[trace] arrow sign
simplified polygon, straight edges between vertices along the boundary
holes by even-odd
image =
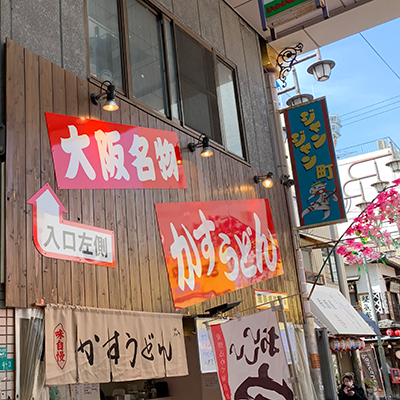
[[[33,205],[33,237],[36,248],[43,255],[47,257],[74,261],[110,267],[115,269],[114,232],[108,230],[64,220],[61,215],[68,212],[62,204],[48,183],[26,202]]]

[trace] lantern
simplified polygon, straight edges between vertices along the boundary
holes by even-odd
[[[339,340],[335,339],[331,339],[329,342],[330,346],[330,349],[334,351],[338,351],[339,349]]]
[[[352,340],[350,338],[346,338],[345,340],[344,338],[345,345],[344,350],[347,351],[352,349],[353,345]]]
[[[395,330],[394,333],[395,336],[398,337],[400,336],[400,330]]]
[[[339,339],[339,351],[342,351],[346,350],[346,344],[344,339]]]
[[[386,331],[386,335],[389,336],[393,336],[393,332],[394,333],[392,329],[387,329]]]

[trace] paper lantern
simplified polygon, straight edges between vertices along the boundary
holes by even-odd
[[[400,336],[400,330],[395,330],[394,333],[395,336],[398,337]]]
[[[350,338],[348,339],[350,342],[350,346],[348,350],[355,350],[356,344],[356,339],[354,338]]]
[[[392,329],[387,329],[386,331],[386,335],[389,336],[393,336],[393,332],[394,333]]]
[[[345,344],[344,349],[346,351],[352,350],[353,344],[351,338],[348,338],[344,339]]]
[[[330,349],[334,351],[338,351],[339,349],[339,340],[337,339],[330,339],[329,343],[330,347]]]

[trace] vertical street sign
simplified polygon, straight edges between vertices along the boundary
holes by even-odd
[[[314,101],[284,110],[285,119],[290,155],[295,183],[297,203],[301,227],[308,228],[318,226],[334,224],[346,221],[343,199],[329,121],[325,98],[321,98]]]

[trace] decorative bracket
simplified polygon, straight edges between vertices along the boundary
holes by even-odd
[[[277,60],[277,65],[280,69],[278,79],[282,82],[282,86],[284,89],[287,85],[286,78],[292,67],[295,61],[298,54],[302,52],[304,46],[302,43],[298,43],[296,46],[284,48],[278,55]]]

